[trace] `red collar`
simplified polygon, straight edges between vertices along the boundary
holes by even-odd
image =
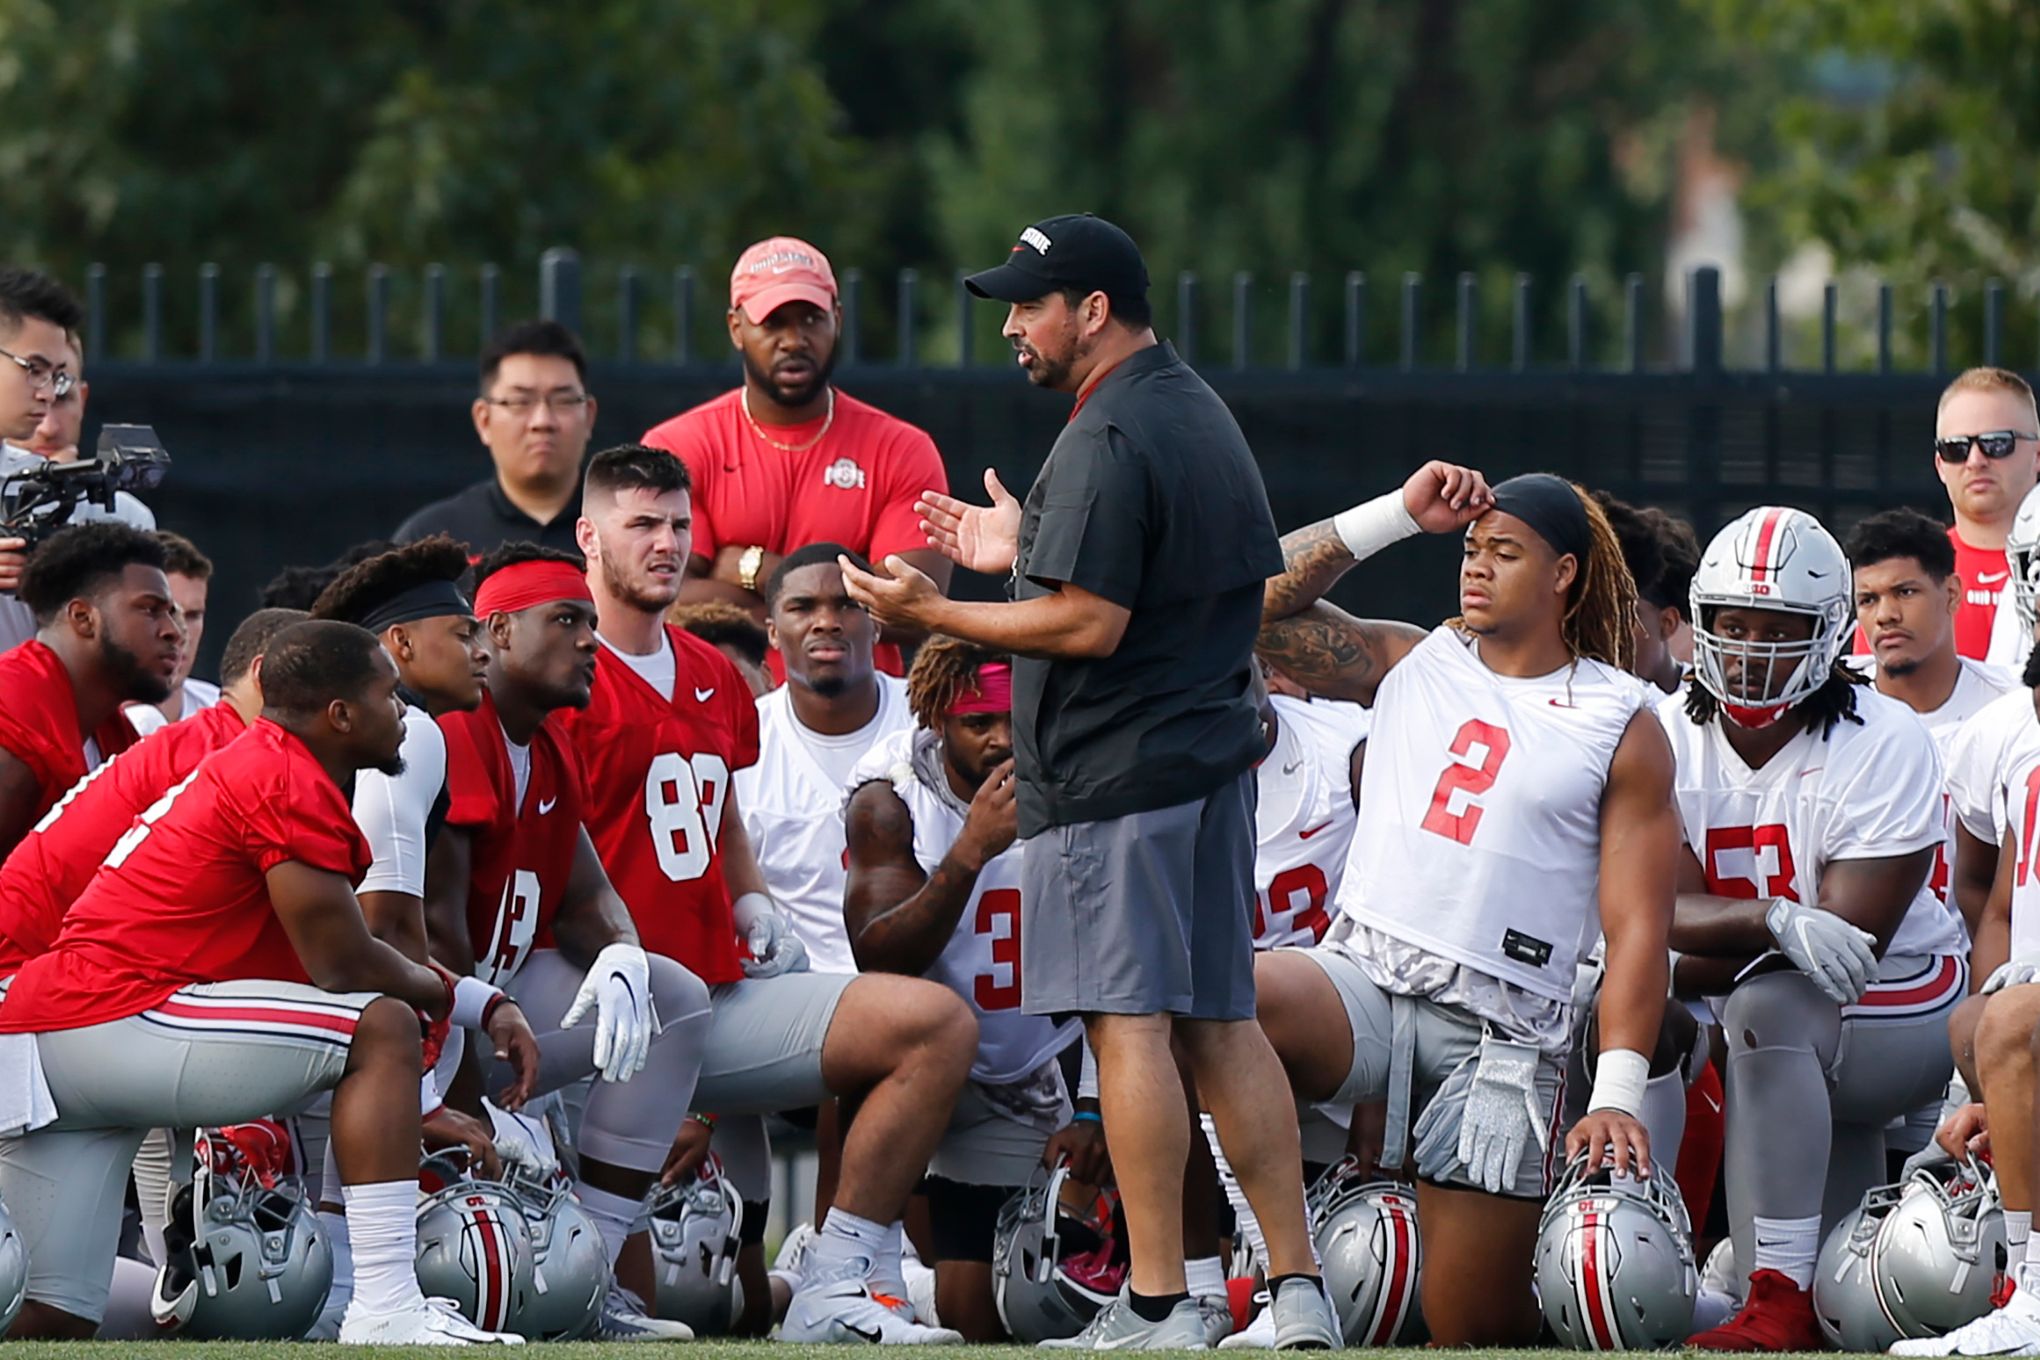
[[[1094,376],[1092,380],[1078,396],[1067,420],[1073,423],[1089,399],[1117,367],[1124,363],[1132,355],[1126,355]]]

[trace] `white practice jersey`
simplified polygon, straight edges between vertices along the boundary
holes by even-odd
[[[1350,752],[1369,732],[1369,711],[1356,705],[1320,702],[1273,694],[1269,699],[1278,719],[1275,745],[1257,768],[1257,783],[1254,945],[1257,950],[1321,941],[1329,924],[1328,907],[1342,880],[1356,822],[1350,780]]]
[[[1957,734],[1968,722],[2016,684],[1998,668],[1966,658],[1960,658],[1957,682],[1947,701],[1935,710],[1919,714],[1942,759],[1943,770],[1952,774],[1951,755]],[[1942,802],[1944,839],[1929,877],[1929,886],[1941,903],[1948,904],[1955,849],[1956,816],[1951,793],[1944,787]]]
[[[2015,678],[2021,675],[2034,644],[2032,632],[2021,625],[2011,588],[2008,584],[1999,596],[1999,603],[1994,614],[1985,659],[1988,664]]]
[[[2040,837],[2040,723],[2036,723],[2028,690],[2016,691],[2022,711],[2018,725],[2005,724],[2007,736],[2001,747],[2003,758],[1993,800],[1993,814],[2004,830],[1999,846],[2010,844],[2014,849],[2010,911],[2009,957],[2023,960],[2040,957],[2040,857],[2035,854],[2035,840]]]
[[[1570,1001],[1577,963],[1599,932],[1600,804],[1612,759],[1629,722],[1650,700],[1642,681],[1589,658],[1544,677],[1498,676],[1479,659],[1475,640],[1440,626],[1391,669],[1379,689],[1363,775],[1359,821],[1337,901],[1341,910],[1374,931],[1561,1005]]]
[[[1958,729],[1946,749],[1946,779],[1952,814],[1977,839],[1994,846],[2002,846],[2010,827],[2007,792],[2014,762],[2024,759],[2030,751],[2040,752],[2040,717],[2036,717],[2033,691],[2019,686],[1991,702]]]
[[[972,1008],[979,1025],[979,1041],[970,1079],[988,1085],[1006,1085],[1025,1078],[1076,1039],[1080,1027],[1074,1019],[1059,1025],[1044,1017],[1023,1014],[1020,969],[1020,894],[1022,847],[1017,842],[982,868],[948,945],[924,976],[951,988]],[[932,873],[961,833],[965,818],[951,803],[926,785],[915,771],[913,755],[918,728],[893,732],[860,761],[849,782],[851,787],[878,780],[889,782],[907,808],[913,824],[913,854],[925,873]]]
[[[1665,697],[1656,707],[1676,760],[1676,797],[1685,841],[1699,861],[1710,894],[1743,899],[1783,898],[1818,905],[1823,870],[1834,861],[1891,857],[1938,846],[1943,841],[1941,764],[1933,741],[1912,709],[1865,686],[1855,692],[1857,721],[1839,720],[1827,736],[1802,730],[1760,769],[1751,769],[1729,745],[1721,715],[1702,727],[1687,717],[1685,691]],[[1951,955],[1965,948],[1961,919],[1923,883],[1887,950],[1893,956]]]
[[[913,727],[901,678],[878,674],[879,708],[873,720],[854,733],[829,737],[807,730],[793,714],[789,686],[774,690],[756,700],[761,724],[758,763],[735,774],[734,783],[748,838],[771,895],[783,907],[816,972],[853,974],[857,970],[844,928],[842,911],[847,872],[842,804],[851,770],[883,737]]]

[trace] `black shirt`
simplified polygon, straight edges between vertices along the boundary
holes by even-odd
[[[1134,353],[1093,386],[1058,439],[1025,501],[1012,594],[1024,601],[1069,582],[1131,610],[1125,634],[1112,656],[1077,660],[1014,659],[1014,723],[1019,831],[1023,838],[1055,825],[1108,819],[1198,800],[1251,767],[1264,745],[1249,683],[1265,579],[1282,571],[1283,560],[1259,467],[1223,400],[1165,343]]]
[[[425,505],[403,522],[394,535],[397,542],[406,544],[442,531],[467,544],[471,560],[478,560],[506,541],[528,541],[576,553],[575,528],[580,512],[580,493],[578,487],[569,503],[550,522],[542,523],[529,516],[509,499],[494,476],[447,498]]]

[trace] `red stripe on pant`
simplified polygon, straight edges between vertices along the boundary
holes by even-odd
[[[278,1025],[295,1025],[308,1028],[316,1028],[352,1037],[357,1027],[358,1017],[304,1010],[282,1003],[253,1002],[228,1006],[197,1005],[179,1001],[172,996],[151,1009],[156,1013],[173,1018]]]

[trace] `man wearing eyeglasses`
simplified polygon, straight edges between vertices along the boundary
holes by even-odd
[[[85,395],[78,371],[78,328],[84,317],[79,303],[59,281],[33,270],[0,266],[0,442],[0,489],[9,478],[40,465],[45,459],[36,442],[44,427],[67,420],[73,459]],[[36,635],[34,613],[13,595],[28,558],[25,540],[0,532],[0,651],[9,650]],[[138,500],[122,492],[112,513],[88,502],[76,507],[69,518],[74,523],[115,518],[145,531],[155,528],[154,515]]]
[[[1942,393],[1936,420],[1935,465],[1950,500],[1955,522],[1949,533],[1963,590],[1955,621],[1956,649],[1960,655],[2018,668],[2030,640],[2021,637],[2013,610],[2007,608],[1996,627],[2000,597],[2007,597],[2009,573],[2004,544],[2021,500],[2040,477],[2040,424],[2032,388],[2016,372],[1981,366],[1959,374]]]
[[[597,403],[586,387],[586,359],[579,341],[567,327],[548,320],[520,323],[502,334],[484,351],[480,363],[480,391],[471,408],[474,426],[494,465],[494,475],[415,512],[396,530],[396,541],[406,544],[442,531],[467,545],[471,563],[506,541],[521,540],[575,552],[574,528],[580,512],[581,467],[597,412]]]

